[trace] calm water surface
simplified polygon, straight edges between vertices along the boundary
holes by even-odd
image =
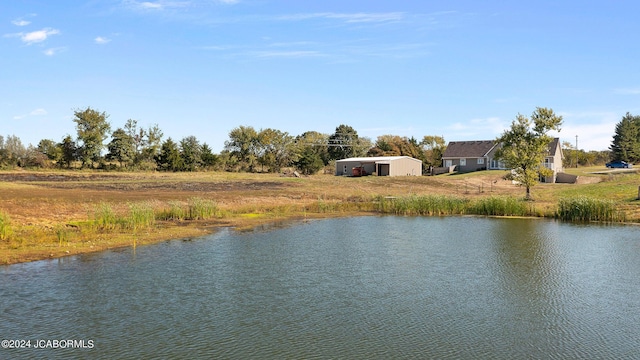
[[[241,233],[225,230],[207,237],[108,252],[0,267],[0,338],[5,339],[45,340],[62,339],[93,340],[93,349],[0,349],[0,359],[33,358],[150,359],[154,358],[261,359],[400,359],[404,358],[445,359],[515,359],[640,359],[640,229],[634,227],[561,224],[553,221],[523,219],[371,217],[359,217],[308,222],[278,230]]]

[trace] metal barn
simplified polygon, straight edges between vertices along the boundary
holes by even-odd
[[[338,176],[361,176],[374,174],[380,176],[422,176],[422,161],[417,159],[406,156],[388,156],[386,157],[363,157],[342,159],[336,161],[336,170],[335,174]]]

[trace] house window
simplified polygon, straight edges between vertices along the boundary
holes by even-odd
[[[504,162],[493,159],[491,161],[491,168],[494,169],[505,169],[505,167]]]
[[[460,161],[460,166],[466,166],[466,158],[461,158]]]
[[[477,160],[477,164],[480,165],[484,164],[484,158],[478,158]]]
[[[347,174],[347,165],[344,165],[343,172],[343,174]]]
[[[452,164],[452,160],[445,160],[445,167],[450,167],[454,164]]]

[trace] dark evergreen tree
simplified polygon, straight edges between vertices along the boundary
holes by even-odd
[[[163,142],[159,155],[156,156],[156,162],[159,169],[165,171],[179,171],[183,168],[182,159],[180,155],[180,151],[177,144],[170,138],[169,138]]]
[[[219,156],[213,153],[212,149],[211,149],[207,143],[203,143],[201,147],[201,158],[202,166],[206,169],[211,170],[209,169],[214,169],[218,164],[219,160]]]
[[[635,116],[627,112],[620,122],[616,126],[612,142],[610,146],[612,160],[621,160],[633,163],[640,161],[640,116]]]
[[[202,151],[201,146],[199,142],[195,136],[189,136],[184,138],[180,142],[180,156],[182,160],[183,170],[190,171],[196,171],[201,165],[201,157]]]
[[[328,149],[330,160],[337,160],[346,158],[364,156],[371,146],[371,140],[360,138],[356,130],[350,126],[342,124],[337,127],[334,134],[330,135],[328,143],[329,148]]]

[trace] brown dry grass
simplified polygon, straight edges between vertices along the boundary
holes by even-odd
[[[301,178],[282,177],[278,174],[214,173],[118,173],[54,171],[2,171],[0,175],[0,212],[9,216],[18,241],[0,241],[0,263],[11,263],[132,245],[134,239],[139,244],[177,237],[195,236],[219,226],[248,227],[284,219],[300,217],[345,215],[368,210],[365,205],[375,196],[440,195],[452,195],[471,198],[495,195],[523,196],[522,189],[503,179],[505,171],[487,171],[470,174],[429,177],[374,177],[350,178],[327,175],[318,175]],[[212,220],[185,222],[168,222],[134,235],[126,232],[82,232],[73,224],[90,221],[98,204],[107,204],[120,214],[126,212],[129,204],[144,202],[158,209],[167,207],[172,202],[184,202],[194,197],[215,201],[225,215]],[[566,187],[560,184],[543,184],[534,188],[534,195],[543,194],[535,204],[544,213],[553,208]],[[60,242],[56,234],[62,228],[65,240]]]

